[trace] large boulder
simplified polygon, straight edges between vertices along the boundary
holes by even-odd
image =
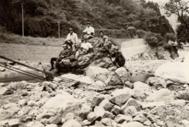
[[[59,77],[56,77],[54,80],[58,82],[62,81],[63,80],[64,82],[65,79],[72,80],[78,82],[85,83],[86,84],[90,84],[94,83],[94,80],[88,76],[80,75],[79,75],[68,73],[69,74],[64,74]],[[69,84],[70,86],[70,83]]]
[[[133,106],[138,110],[136,111],[140,111],[142,107],[142,105],[136,100],[132,98],[131,98],[121,107],[123,110],[129,107],[129,106]]]
[[[98,80],[101,81],[107,85],[113,86],[123,84],[124,82],[122,83],[118,74],[112,71],[107,70],[109,69],[99,67],[97,66],[89,66],[86,70],[86,75],[93,79],[93,80],[98,81]]]
[[[45,127],[41,122],[37,121],[32,121],[34,122],[30,122],[25,126],[28,127]]]
[[[119,68],[115,71],[121,79],[121,80],[125,82],[129,80],[130,80],[130,72],[128,72],[128,70],[124,67],[120,67],[122,68]]]
[[[14,91],[13,90],[6,87],[2,87],[1,89],[0,87],[0,95],[8,95],[13,94]]]
[[[72,112],[78,114],[78,111],[81,111],[77,109],[81,107],[81,101],[77,100],[71,95],[66,92],[62,92],[61,94],[58,94],[54,97],[53,97],[48,100],[47,101],[42,107],[42,109],[41,107],[42,113],[36,118],[40,119],[45,117],[47,115],[48,117],[50,113],[51,118],[53,116],[56,116],[58,114],[62,114],[63,116],[70,112]]]
[[[144,125],[138,122],[132,122],[126,123],[126,122],[122,124],[121,127],[146,127]]]
[[[82,127],[80,123],[78,121],[71,119],[72,120],[68,120],[68,121],[64,123],[62,127]]]
[[[114,97],[110,99],[110,102],[121,107],[123,105],[124,105],[131,96],[129,93],[124,93],[126,94],[121,94]]]
[[[143,99],[147,96],[152,92],[151,88],[148,86],[149,85],[141,82],[135,82],[134,85],[134,97],[141,99]]]
[[[162,102],[160,101],[165,102],[169,102],[174,100],[174,95],[170,90],[166,89],[162,89],[160,90],[155,92],[149,95],[149,97],[145,100],[153,102]]]
[[[177,82],[184,83],[189,83],[189,69],[187,69],[189,65],[189,62],[186,61],[182,63],[180,62],[169,62],[162,65],[158,68],[157,69],[155,72],[155,75],[163,78],[166,79]]]
[[[17,126],[15,127],[20,126],[21,123],[19,119],[12,119],[8,120],[0,121],[0,126],[5,127],[8,125],[9,127],[13,127]]]
[[[95,80],[99,80],[104,82],[108,82],[106,81],[109,80],[111,78],[110,71],[107,69],[96,66],[89,66],[86,71],[86,75],[90,77]]]
[[[1,106],[0,111],[0,122],[1,120],[5,120],[9,118],[10,118],[18,112],[20,111],[20,108],[17,104],[13,103],[9,103],[5,105],[3,105]]]
[[[161,87],[166,88],[167,87],[167,83],[166,80],[160,77],[149,77],[146,82],[148,83],[146,84],[150,84],[149,85],[154,87],[157,88],[163,88]]]
[[[117,89],[112,92],[111,95],[114,96],[118,96],[122,94],[130,94],[132,96],[134,94],[132,89],[126,87],[122,89]]]

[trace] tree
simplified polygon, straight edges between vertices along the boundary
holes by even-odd
[[[178,42],[185,42],[189,41],[188,35],[189,33],[189,21],[188,23],[189,19],[189,1],[185,0],[170,0],[167,4],[166,2],[164,9],[165,7],[166,13],[169,16],[173,14],[177,15],[178,16],[178,20],[181,24],[178,26],[177,31],[177,36]]]
[[[169,16],[173,14],[176,14],[178,17],[178,19],[180,22],[185,24],[186,23],[185,16],[189,14],[189,1],[181,0],[171,0],[167,3],[166,3],[164,7],[166,11],[166,14]]]

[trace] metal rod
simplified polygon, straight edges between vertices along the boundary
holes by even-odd
[[[33,67],[25,64],[11,59],[0,55],[0,59],[1,58],[5,60],[13,62],[20,65],[24,66],[33,70],[38,71],[44,73],[44,71]]]
[[[21,70],[17,68],[11,67],[13,68],[10,68],[6,66],[0,64],[0,66],[12,71],[14,71],[18,73],[22,74],[26,76],[36,78],[42,80],[43,80],[45,79],[37,75],[35,75],[31,73]]]
[[[58,26],[58,38],[60,38],[60,21],[57,22]]]
[[[21,7],[22,15],[22,37],[24,37],[25,32],[24,29],[25,29],[24,26],[25,28],[24,23],[24,5],[25,4],[21,3]]]

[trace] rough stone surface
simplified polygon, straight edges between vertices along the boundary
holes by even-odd
[[[116,115],[120,114],[122,110],[121,109],[119,106],[115,105],[112,109],[111,113],[112,112],[115,116]]]
[[[121,106],[127,102],[127,100],[132,96],[130,94],[124,93],[126,94],[121,94],[114,97],[110,99],[110,103],[111,101],[112,103],[117,105],[121,107]]]
[[[21,123],[19,119],[12,119],[8,120],[0,121],[0,126],[5,127],[3,126],[15,127],[16,126],[17,127],[18,125],[19,127]]]
[[[95,80],[99,80],[104,82],[108,82],[106,81],[109,80],[110,76],[110,71],[107,69],[96,66],[89,66],[86,71],[86,75],[90,77]]]
[[[140,82],[135,82],[134,85],[134,97],[141,99],[142,98],[143,99],[148,95],[151,93],[151,89],[147,84]]]
[[[98,106],[94,108],[94,112],[96,115],[98,119],[100,116],[100,118],[104,116],[105,112],[104,108],[100,106]]]
[[[120,114],[116,116],[115,121],[120,124],[124,122],[131,122],[133,120],[131,116],[128,116]]]
[[[105,110],[110,111],[111,111],[114,105],[115,104],[112,104],[109,100],[105,100],[101,102],[100,106],[102,106]]]
[[[18,125],[33,127],[57,127],[61,126],[66,127],[82,127],[134,127],[175,127],[188,127],[189,115],[188,93],[189,89],[188,84],[176,83],[172,81],[166,81],[168,90],[158,86],[164,83],[164,81],[156,77],[150,78],[144,82],[134,82],[130,81],[131,87],[128,87],[126,84],[122,86],[116,86],[117,83],[113,84],[115,86],[108,86],[98,85],[105,87],[102,89],[90,89],[94,86],[94,82],[103,82],[99,80],[94,81],[93,79],[83,75],[65,74],[57,78],[58,84],[49,82],[32,83],[26,82],[0,83],[0,87],[10,89],[14,91],[14,93],[9,95],[0,95],[0,126],[8,124],[13,127]],[[132,66],[129,64],[129,70],[150,70],[154,70],[157,65],[151,64],[154,66],[146,66],[147,61],[139,62],[139,66],[134,63],[139,61],[132,61]],[[113,83],[118,80],[116,76],[114,76],[115,80],[109,79],[105,81]],[[141,76],[141,73],[135,72]],[[112,73],[107,74],[112,76]],[[71,77],[71,80],[66,78]],[[145,72],[146,75],[149,72]],[[125,64],[131,63],[129,62]],[[99,76],[103,79],[103,77]]]
[[[153,101],[153,102],[157,101],[161,101],[168,102],[174,100],[174,96],[172,92],[170,90],[166,89],[160,89],[162,90],[156,91],[156,92],[151,94],[147,99],[149,101]]]
[[[79,112],[79,116],[82,118],[86,118],[86,116],[90,113],[91,109],[91,107],[90,106],[86,104],[82,104],[81,108]]]
[[[48,124],[50,125],[46,125],[46,127],[59,127],[55,124]]]
[[[121,124],[123,125],[120,127],[146,127],[144,125],[138,122],[130,122],[128,123]]]
[[[72,120],[68,120],[68,121],[64,123],[62,127],[82,127],[80,123],[78,121],[71,119]]]
[[[35,121],[33,122],[31,122],[26,125],[26,127],[45,127],[41,122]]]
[[[0,89],[0,95],[6,95],[13,94],[14,91],[11,89],[5,88],[7,87],[3,87],[1,88]]]
[[[56,95],[56,96],[51,98],[46,102],[42,108],[48,111],[49,110],[53,110],[51,109],[56,110],[64,110],[69,107],[74,106],[78,104],[78,101],[75,99],[69,94],[65,92],[61,92],[63,93]]]
[[[115,71],[119,76],[123,82],[125,82],[129,80],[130,78],[130,73],[125,69],[127,68],[122,67],[120,68],[119,68]]]
[[[121,107],[122,109],[123,110],[130,106],[134,106],[137,110],[138,111],[140,111],[142,107],[142,105],[138,102],[136,102],[138,101],[132,98],[131,98]]]
[[[93,107],[98,106],[104,99],[104,97],[100,96],[96,96],[92,99],[91,106]]]
[[[104,118],[101,120],[102,124],[104,124],[106,126],[111,127],[112,125],[112,127],[116,126],[115,120],[114,122],[112,119],[108,118]]]
[[[189,67],[189,62],[182,62],[184,63],[178,62],[168,62],[164,64],[157,68],[156,72],[155,70],[155,75],[161,77],[165,79],[167,79],[178,82],[183,83],[189,83],[189,70],[187,69],[186,69],[188,65]]]
[[[129,116],[129,115],[133,117],[137,115],[137,113],[138,113],[136,108],[134,106],[131,106],[127,107],[127,108],[123,110],[123,113],[128,116]]]
[[[150,85],[150,86],[154,86],[156,88],[166,88],[167,86],[167,81],[166,83],[165,79],[158,77],[151,77],[147,79],[146,83]]]
[[[97,115],[93,112],[92,112],[88,114],[87,119],[88,121],[92,122],[96,120],[97,119]]]

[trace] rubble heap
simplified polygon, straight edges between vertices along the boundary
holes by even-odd
[[[189,97],[188,93],[189,89],[188,84],[185,84],[164,79],[159,77],[151,76],[144,81],[129,81],[128,73],[123,67],[116,70],[118,75],[116,75],[107,69],[92,66],[87,69],[86,75],[63,75],[55,78],[54,82],[46,82],[48,81],[33,83],[24,81],[20,82],[4,83],[0,83],[0,126],[7,127],[175,127],[189,127],[189,105],[188,103]],[[97,68],[100,71],[92,71]],[[121,85],[120,81],[125,82]],[[119,79],[115,77],[119,75]]]

